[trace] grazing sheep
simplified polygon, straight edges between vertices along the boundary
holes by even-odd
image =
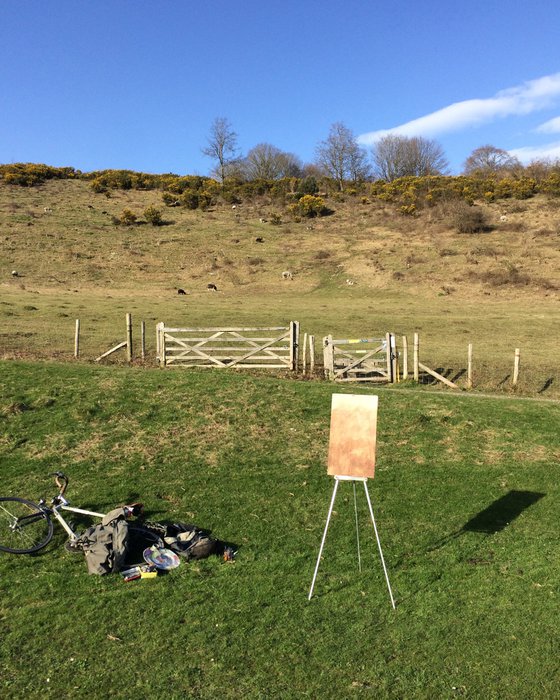
[[[264,243],[264,239],[261,237],[257,237],[255,240],[255,242],[260,243]]]
[[[12,270],[11,273],[12,277],[18,277],[19,275],[18,271],[16,270]]]
[[[186,295],[186,293],[184,289],[180,288],[177,290],[177,294],[180,295]]]
[[[49,214],[53,212],[53,209],[49,207],[44,207],[44,213],[48,213]]]
[[[354,284],[355,284],[353,280],[347,279],[346,282],[347,285],[350,286],[354,286]]]
[[[261,218],[259,219],[260,223],[267,223],[267,219],[263,218]]]
[[[218,291],[218,290],[216,285],[212,283],[208,283],[207,288],[210,291]]]
[[[282,272],[282,278],[285,280],[291,280],[293,279],[293,275],[291,271],[286,271]]]

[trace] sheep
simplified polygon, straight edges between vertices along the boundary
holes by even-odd
[[[346,282],[347,285],[350,286],[354,286],[355,282],[349,279],[347,279]]]
[[[180,295],[186,295],[186,293],[184,289],[180,288],[177,290],[177,294]]]
[[[45,213],[49,214],[53,212],[53,209],[50,207],[45,206],[44,209],[44,213]]]
[[[260,243],[264,243],[264,238],[260,237],[257,237],[255,240],[255,242]]]
[[[208,291],[218,291],[218,290],[216,285],[212,283],[208,283],[207,286]]]
[[[293,275],[291,271],[286,271],[282,272],[282,278],[285,280],[291,280],[293,279]]]
[[[19,275],[18,271],[16,270],[12,270],[11,273],[12,277],[18,277]]]
[[[507,220],[508,220],[506,215],[505,214],[500,216],[500,221],[503,222],[507,222]]]

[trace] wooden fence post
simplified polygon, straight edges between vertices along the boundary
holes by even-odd
[[[303,343],[302,364],[302,372],[305,376],[306,372],[306,368],[307,362],[306,364],[307,356],[307,341],[308,337],[307,333],[304,333]]]
[[[386,357],[387,375],[390,384],[394,381],[392,372],[393,368],[392,356],[391,337],[391,333],[386,333],[385,339],[386,351]]]
[[[408,378],[408,349],[407,336],[403,335],[402,338],[402,342],[403,348],[402,353],[403,361],[402,378],[405,382]]]
[[[80,325],[80,320],[76,318],[75,325],[75,333],[74,352],[74,356],[77,360],[79,357]]]
[[[467,362],[467,379],[466,386],[468,389],[472,389],[472,355],[473,347],[472,343],[468,343]]]
[[[398,351],[396,343],[396,337],[392,332],[389,336],[390,340],[391,362],[391,382],[396,384],[399,380],[399,372]]]
[[[419,334],[414,332],[413,351],[413,377],[415,382],[419,382]]]
[[[164,367],[166,362],[165,353],[164,323],[165,322],[159,322],[156,327],[156,345],[157,359],[159,363],[160,367]]]
[[[142,360],[145,360],[146,353],[145,334],[145,321],[141,320],[141,356]]]
[[[327,379],[334,380],[334,350],[332,334],[324,337],[323,342],[324,366],[325,376]]]
[[[130,313],[126,313],[126,327],[127,325],[126,342],[127,360],[130,364],[132,361],[133,350],[132,343],[132,317]]]
[[[520,349],[516,347],[514,358],[514,366],[512,384],[514,387],[517,386],[519,376],[520,356]]]
[[[309,343],[310,365],[310,374],[312,377],[314,372],[315,358],[315,336],[310,334],[309,339]]]
[[[292,371],[297,371],[299,364],[299,321],[290,321],[290,362]]]

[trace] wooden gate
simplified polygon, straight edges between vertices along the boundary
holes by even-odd
[[[323,341],[325,375],[330,379],[335,381],[370,382],[393,382],[396,374],[396,363],[395,340],[393,335],[388,333],[385,338],[333,339],[332,335],[326,336]]]
[[[177,328],[165,327],[164,323],[157,324],[157,356],[161,366],[241,368],[279,368],[296,370],[298,365],[299,339],[299,323],[292,321],[288,327],[283,326],[263,328]]]

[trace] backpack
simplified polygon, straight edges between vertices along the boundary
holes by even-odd
[[[85,555],[89,573],[101,575],[115,571],[120,571],[125,565],[125,558],[127,553],[129,532],[125,508],[117,508],[105,515],[100,524],[86,529],[80,536],[74,544],[75,548],[82,549]]]
[[[169,524],[146,522],[142,526],[158,536],[163,540],[164,546],[170,549],[186,560],[207,558],[212,554],[219,552],[221,547],[223,550],[223,543],[211,536],[210,531],[202,529],[195,525],[178,522]]]

